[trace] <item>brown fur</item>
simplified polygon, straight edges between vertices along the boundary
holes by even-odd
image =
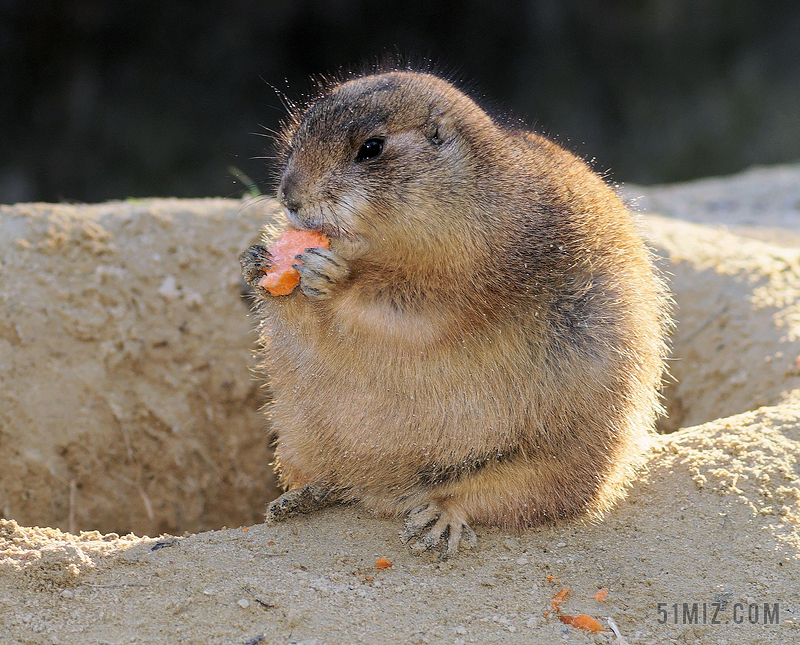
[[[322,290],[259,299],[264,363],[275,399],[269,411],[276,436],[277,471],[287,489],[312,483],[339,500],[356,500],[381,514],[404,514],[427,504],[453,525],[470,522],[517,529],[561,518],[600,515],[619,497],[657,414],[668,322],[665,291],[628,211],[613,191],[582,161],[539,135],[500,127],[469,98],[435,75],[392,72],[362,77],[333,87],[286,128],[286,163],[279,192],[293,227],[322,230],[332,237],[331,250],[345,271],[302,275],[305,282]],[[383,154],[369,161],[355,161],[362,142],[375,136],[385,139]]]

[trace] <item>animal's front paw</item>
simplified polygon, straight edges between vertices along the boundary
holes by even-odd
[[[310,512],[325,507],[335,502],[328,489],[309,484],[287,491],[268,505],[265,516],[265,523],[274,524],[285,520],[293,516]]]
[[[401,535],[401,541],[409,546],[414,555],[419,555],[440,545],[439,558],[445,559],[454,555],[460,547],[464,549],[473,549],[477,544],[477,538],[475,532],[466,522],[466,518],[457,512],[444,510],[434,503],[423,505],[411,511],[406,521],[404,529]]]
[[[239,259],[241,266],[243,277],[248,284],[255,289],[258,282],[273,265],[272,258],[267,248],[261,245],[253,245],[239,255]]]
[[[312,248],[297,257],[298,263],[291,265],[300,273],[300,288],[307,297],[314,299],[325,299],[330,297],[337,284],[346,279],[349,274],[349,268],[347,262],[328,249],[320,248]]]

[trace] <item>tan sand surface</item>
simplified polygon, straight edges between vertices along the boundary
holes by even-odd
[[[479,548],[441,564],[430,554],[415,559],[399,542],[400,521],[375,518],[359,507],[336,507],[271,528],[258,523],[265,502],[275,495],[265,424],[258,410],[267,395],[251,372],[254,339],[235,259],[270,219],[274,203],[221,200],[146,200],[83,206],[28,204],[0,208],[0,518],[0,612],[0,644],[116,643],[449,643],[800,643],[800,166],[785,166],[676,186],[624,187],[625,196],[646,212],[641,221],[675,293],[677,325],[667,398],[669,414],[628,497],[599,524],[565,524],[512,535],[478,526]],[[593,635],[560,622],[550,600],[565,587],[570,589],[560,613],[591,615],[608,631]],[[375,569],[380,557],[391,559],[392,568]],[[593,598],[601,587],[609,590],[604,603]]]

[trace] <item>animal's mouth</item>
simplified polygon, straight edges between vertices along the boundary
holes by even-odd
[[[330,238],[336,238],[341,237],[341,232],[338,227],[325,222],[321,222],[317,218],[303,217],[296,210],[286,209],[285,211],[291,228],[301,230],[314,231],[322,233]]]
[[[314,230],[309,228],[306,222],[298,215],[297,211],[290,209],[286,208],[285,211],[289,222],[292,228],[303,230]]]

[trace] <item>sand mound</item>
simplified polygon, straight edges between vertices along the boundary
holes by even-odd
[[[269,217],[269,202],[245,206],[231,201],[149,201],[82,207],[26,205],[0,209],[0,507],[6,520],[0,520],[0,642],[19,643],[501,643],[604,642],[800,643],[800,242],[800,167],[784,167],[679,186],[625,189],[640,205],[660,212],[643,218],[675,293],[677,326],[664,432],[685,428],[659,438],[629,497],[600,524],[546,527],[516,536],[479,528],[480,548],[446,563],[411,556],[397,541],[400,522],[373,518],[358,508],[334,508],[276,527],[252,526],[159,540],[101,532],[171,533],[255,523],[271,490],[259,391],[248,370],[251,340],[235,259]],[[571,590],[560,611],[611,619],[621,632],[589,635],[559,621],[549,600],[565,586]],[[392,568],[374,569],[378,557],[390,558]],[[603,604],[593,597],[600,587],[610,590]],[[23,528],[32,523],[60,528]]]

